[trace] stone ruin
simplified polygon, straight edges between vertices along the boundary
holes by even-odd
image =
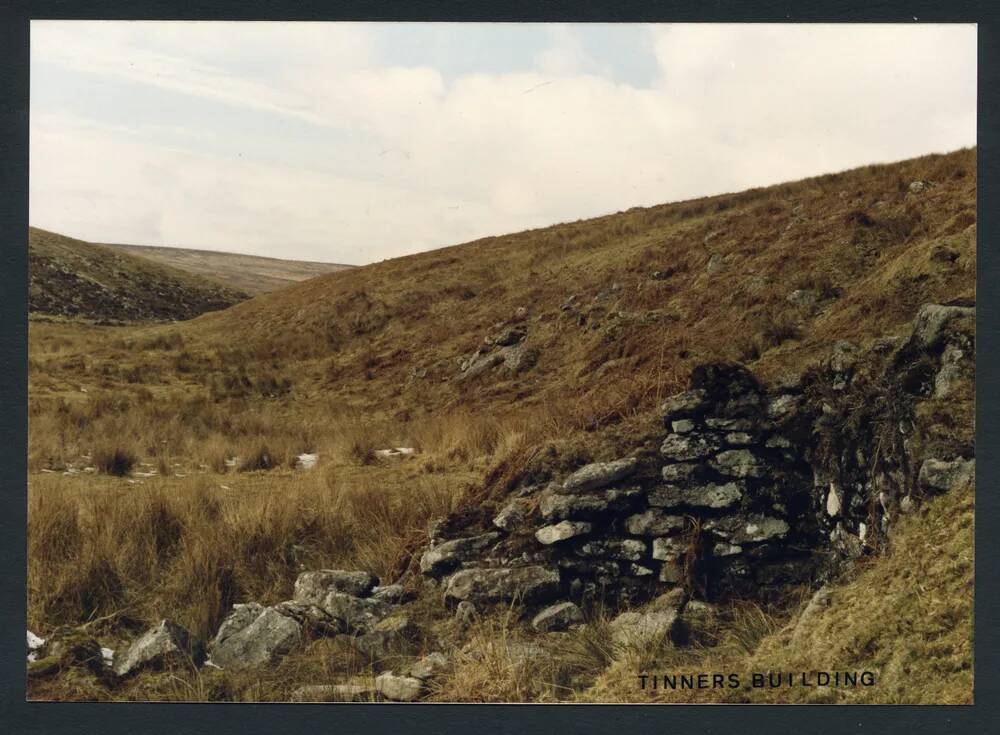
[[[880,550],[892,521],[927,494],[941,491],[974,474],[974,445],[931,446],[921,439],[924,428],[913,418],[916,401],[948,397],[962,379],[974,379],[974,307],[927,305],[921,309],[906,341],[881,340],[863,354],[851,343],[837,342],[830,358],[802,375],[766,389],[750,371],[737,364],[706,364],[693,370],[689,389],[668,399],[662,407],[663,433],[656,439],[660,450],[583,466],[567,476],[518,487],[487,526],[476,519],[451,518],[432,531],[432,544],[420,557],[420,573],[442,587],[446,603],[476,606],[520,602],[530,608],[560,600],[584,605],[599,600],[632,606],[679,587],[693,599],[772,598],[793,586],[819,582],[862,554]],[[933,449],[951,455],[946,459],[926,455]]]
[[[813,476],[797,441],[796,412],[802,397],[789,391],[769,395],[748,370],[737,365],[709,365],[695,370],[690,389],[667,400],[662,415],[666,430],[657,453],[586,465],[561,480],[521,488],[492,521],[493,529],[479,534],[437,540],[420,558],[421,573],[444,582],[445,601],[500,602],[502,582],[515,576],[532,579],[531,598],[563,598],[581,603],[610,598],[631,605],[672,587],[683,586],[702,597],[717,598],[810,581],[816,566],[817,523],[810,509]]]

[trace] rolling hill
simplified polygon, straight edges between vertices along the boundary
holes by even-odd
[[[299,261],[207,250],[120,244],[108,244],[107,247],[141,257],[220,282],[232,288],[254,295],[279,289],[291,284],[328,273],[350,269],[355,266],[319,262]]]
[[[321,388],[354,404],[409,411],[450,406],[573,405],[596,420],[655,406],[659,397],[682,388],[693,365],[717,359],[740,360],[771,379],[800,368],[841,340],[868,341],[904,330],[922,303],[975,298],[975,151],[966,151],[849,171],[757,190],[653,207],[464,244],[327,275],[253,300],[193,323],[185,334],[208,345],[240,345],[251,364],[261,355],[294,371],[309,365],[323,377],[303,377],[302,391]],[[512,328],[525,332],[524,348],[538,359],[529,370],[493,365],[468,371],[477,360],[490,359],[485,342]]]
[[[209,311],[223,309],[249,297],[246,293],[193,274],[126,253],[32,227],[29,231],[29,312],[34,315],[77,317],[98,321],[134,322],[163,322],[189,319]]]

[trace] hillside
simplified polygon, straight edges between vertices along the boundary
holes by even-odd
[[[111,248],[138,256],[223,283],[231,288],[255,295],[279,289],[291,284],[328,273],[349,269],[353,266],[339,264],[281,259],[226,252],[194,249],[120,244],[107,244]]]
[[[890,335],[908,323],[922,303],[956,299],[975,300],[975,152],[965,151],[884,166],[874,166],[759,190],[649,208],[480,241],[375,264],[356,271],[324,276],[202,320],[185,334],[215,346],[239,344],[252,363],[256,353],[311,369],[301,384],[364,406],[376,398],[378,407],[391,410],[462,405],[494,406],[574,403],[601,416],[655,406],[658,397],[680,388],[694,365],[718,358],[742,361],[769,377],[801,367],[839,339],[863,341]],[[492,366],[471,378],[461,366],[486,355],[485,339],[510,329],[524,330],[524,348],[537,356],[537,365],[519,371]]]
[[[78,317],[99,321],[136,322],[160,322],[190,319],[208,311],[223,309],[249,297],[245,293],[187,272],[132,255],[32,227],[29,231],[29,312],[34,315]]]
[[[314,278],[181,324],[116,327],[54,323],[36,325],[29,336],[29,627],[42,638],[76,625],[90,648],[131,652],[141,633],[167,618],[210,647],[225,669],[194,668],[195,648],[169,670],[89,674],[52,644],[31,675],[31,698],[266,700],[387,697],[388,684],[433,701],[647,701],[672,697],[636,689],[639,672],[873,667],[884,686],[874,690],[682,692],[676,699],[707,701],[969,702],[974,436],[976,150],[961,150],[738,193],[647,208],[469,243]],[[551,629],[535,625],[541,600],[584,609]],[[445,667],[427,679],[399,675],[431,652],[444,653]],[[636,644],[615,630],[647,631],[651,621],[671,634]],[[288,631],[288,639],[245,639],[270,621]],[[532,585],[538,599],[504,587],[512,578]],[[913,564],[923,537],[941,552]],[[242,669],[237,654],[251,648],[264,658]],[[872,588],[885,594],[873,616]],[[932,674],[910,675],[914,660]]]

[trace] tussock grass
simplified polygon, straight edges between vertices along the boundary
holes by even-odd
[[[387,578],[431,519],[449,513],[471,476],[413,474],[401,483],[399,475],[377,470],[362,475],[350,467],[335,466],[305,474],[283,471],[226,478],[228,491],[205,475],[166,479],[150,478],[144,485],[124,485],[121,481],[39,476],[31,480],[29,498],[29,623],[44,631],[60,624],[76,624],[118,612],[147,623],[167,614],[199,635],[209,636],[233,603],[250,599],[273,603],[290,597],[293,580],[302,568],[343,567],[367,569]]]
[[[94,467],[101,473],[120,477],[127,476],[134,466],[137,460],[135,455],[130,449],[119,446],[102,446],[94,451],[93,456]]]

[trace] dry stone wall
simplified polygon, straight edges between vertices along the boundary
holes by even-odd
[[[441,585],[446,603],[477,606],[519,601],[531,607],[567,600],[583,604],[599,599],[632,605],[680,586],[697,599],[722,600],[736,596],[765,598],[826,577],[861,554],[879,550],[893,520],[928,494],[974,473],[973,446],[944,448],[945,458],[932,456],[914,407],[922,400],[945,397],[974,373],[974,308],[928,305],[921,309],[907,340],[882,340],[863,352],[849,342],[836,343],[829,358],[803,374],[766,389],[750,371],[737,364],[707,364],[694,369],[688,390],[669,398],[663,406],[659,450],[587,465],[563,477],[519,487],[486,527],[471,519],[443,522],[420,558],[420,572]]]

